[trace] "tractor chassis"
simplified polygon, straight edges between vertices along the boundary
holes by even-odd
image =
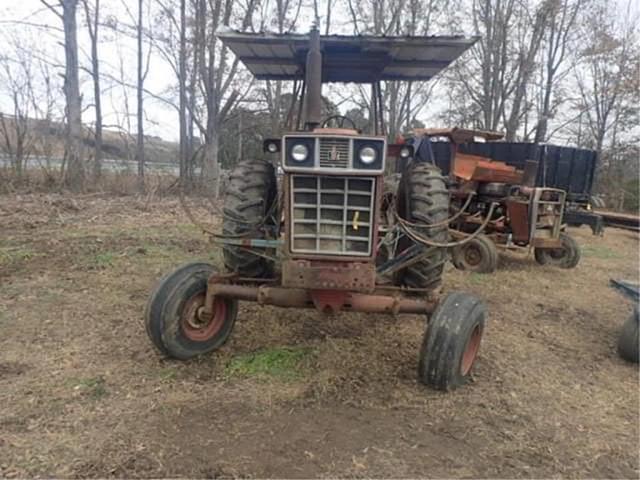
[[[208,282],[205,303],[198,315],[201,321],[206,321],[212,317],[215,299],[219,297],[254,302],[263,305],[269,305],[287,308],[315,308],[324,313],[335,313],[339,311],[346,311],[370,313],[401,314],[431,314],[437,306],[437,301],[429,298],[421,297],[414,298],[403,295],[400,288],[381,286],[372,293],[365,293],[337,290],[293,288],[284,287],[271,281],[266,281],[259,283],[253,280],[254,285],[248,284],[252,279],[240,278],[223,278],[218,275],[213,275]]]

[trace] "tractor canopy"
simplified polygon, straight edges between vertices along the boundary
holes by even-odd
[[[380,81],[423,81],[430,80],[449,65],[477,41],[479,37],[447,36],[410,36],[331,35],[319,37],[322,55],[322,82],[369,83]],[[311,38],[311,34],[248,33],[228,30],[218,31],[217,35],[258,80],[303,80],[305,76],[305,66]]]

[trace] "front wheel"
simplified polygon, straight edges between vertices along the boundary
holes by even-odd
[[[545,248],[534,248],[534,255],[537,262],[542,265],[551,265],[567,269],[574,268],[578,265],[581,255],[580,248],[578,244],[572,237],[565,233],[560,233],[560,239],[562,243],[562,247],[553,249]]]
[[[640,331],[639,333],[640,319],[637,307],[624,324],[620,332],[618,340],[618,354],[624,359],[630,362],[639,363],[640,359]]]
[[[232,331],[237,314],[237,300],[220,298],[214,301],[213,316],[209,319],[202,319],[199,313],[205,302],[207,283],[210,276],[215,273],[214,266],[200,262],[183,265],[160,280],[150,297],[145,310],[145,324],[147,333],[154,346],[163,354],[173,358],[184,360],[216,350],[224,344]]]
[[[479,273],[489,273],[493,272],[497,269],[498,259],[498,252],[494,242],[486,235],[480,234],[471,240],[459,246],[454,247],[452,251],[452,260],[455,267],[460,270],[466,270]]]
[[[484,303],[473,295],[463,292],[452,292],[439,304],[429,321],[420,352],[419,361],[419,379],[422,383],[440,390],[452,390],[466,383],[470,379],[472,369],[478,354],[485,324],[486,309]]]

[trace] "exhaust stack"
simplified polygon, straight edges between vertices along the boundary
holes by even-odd
[[[306,93],[305,98],[305,130],[312,130],[320,124],[321,120],[321,100],[322,78],[322,54],[320,48],[320,36],[318,28],[315,24],[310,33],[310,44],[306,59],[305,72]]]

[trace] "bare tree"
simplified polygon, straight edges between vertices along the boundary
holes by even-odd
[[[450,0],[429,0],[425,1],[415,0],[346,0],[354,33],[359,34],[388,35],[429,35],[444,19],[441,13],[447,11]],[[423,108],[428,104],[436,82],[408,82],[388,81],[382,85],[384,108],[384,113],[387,120],[388,136],[391,141],[404,127],[409,127]],[[372,103],[370,94],[360,88],[358,103],[368,110],[371,119]]]
[[[30,117],[32,113],[31,97],[32,91],[31,78],[33,74],[30,56],[24,55],[25,52],[14,48],[15,57],[11,58],[7,55],[0,57],[0,78],[2,89],[9,98],[12,108],[12,115],[6,115],[0,112],[0,136],[2,140],[0,147],[7,154],[14,173],[19,180],[22,176],[33,147],[34,137],[32,130],[33,123]]]
[[[537,89],[538,101],[537,121],[535,128],[535,142],[540,143],[548,140],[548,129],[549,121],[558,107],[560,102],[557,95],[560,83],[571,69],[563,68],[570,56],[570,46],[577,29],[576,23],[580,9],[586,2],[582,0],[556,0],[551,5],[549,24],[543,39],[540,84]]]
[[[82,131],[82,98],[80,92],[78,61],[78,48],[76,15],[78,0],[58,0],[58,5],[52,5],[46,0],[40,1],[62,21],[64,33],[65,67],[64,84],[66,124],[65,147],[65,162],[67,166],[63,180],[65,185],[74,190],[80,190],[84,188],[85,171],[80,150]]]
[[[144,83],[145,77],[143,55],[143,0],[138,0],[138,15],[136,28],[137,30],[137,81],[136,85],[137,101],[137,131],[136,154],[136,158],[138,166],[138,186],[140,191],[144,191],[145,181],[144,182],[145,170],[144,130]],[[147,69],[149,63],[147,61]]]
[[[199,124],[205,140],[203,174],[207,186],[211,185],[214,197],[218,197],[220,188],[219,175],[218,148],[220,127],[225,120],[228,113],[243,95],[238,89],[232,88],[238,73],[239,62],[237,58],[230,60],[228,48],[219,42],[215,33],[221,27],[229,27],[234,14],[238,19],[238,27],[242,30],[247,30],[251,23],[253,14],[257,6],[257,0],[248,0],[242,9],[238,7],[238,3],[231,0],[217,0],[211,4],[211,9],[205,17],[211,20],[207,32],[207,43],[206,60],[202,62],[200,76],[202,90],[204,97],[206,116],[206,122]],[[245,88],[245,95],[251,86],[249,81],[249,88]]]
[[[91,12],[88,0],[82,0],[86,17],[87,27],[91,45],[91,67],[90,74],[92,78],[94,88],[95,120],[95,140],[94,151],[93,176],[94,182],[101,176],[102,162],[103,129],[102,106],[101,91],[100,64],[98,52],[99,31],[100,23],[100,0],[94,0],[94,5],[93,12]]]

